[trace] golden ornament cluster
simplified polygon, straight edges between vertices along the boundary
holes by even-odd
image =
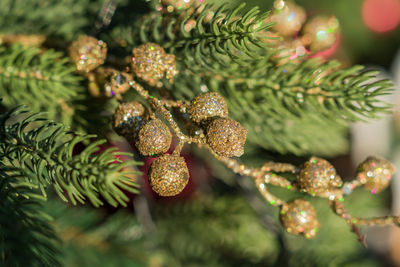
[[[354,233],[358,225],[367,225],[400,224],[400,218],[396,216],[388,216],[366,219],[353,217],[344,207],[344,198],[351,193],[356,187],[363,186],[374,194],[387,188],[394,170],[393,164],[381,158],[370,157],[359,165],[356,179],[344,184],[333,166],[324,159],[312,157],[299,168],[289,163],[267,162],[257,169],[241,163],[235,158],[243,154],[248,131],[238,122],[228,118],[228,105],[222,96],[211,91],[197,96],[190,101],[159,99],[153,96],[141,83],[146,83],[148,88],[155,87],[162,87],[165,78],[171,82],[174,76],[178,74],[174,55],[167,54],[161,46],[153,43],[147,43],[133,49],[131,68],[127,67],[123,70],[102,67],[106,56],[106,44],[92,37],[85,36],[72,43],[70,49],[71,60],[76,64],[77,71],[93,82],[101,80],[107,96],[116,97],[121,103],[114,113],[113,126],[116,132],[134,143],[143,156],[159,156],[150,166],[148,179],[153,190],[161,196],[174,196],[182,192],[189,180],[189,171],[181,153],[185,144],[196,144],[209,150],[212,155],[235,173],[252,178],[258,191],[267,202],[274,206],[280,207],[280,219],[284,228],[290,233],[310,238],[315,236],[319,227],[315,210],[309,202],[300,198],[290,202],[286,202],[268,191],[268,185],[274,185],[294,191],[300,191],[318,197],[327,198],[331,209],[351,226]],[[182,131],[171,111],[171,108],[184,115],[193,122],[183,124],[194,128]],[[124,93],[132,89],[146,102],[146,106],[137,101],[123,102]],[[286,8],[294,10],[302,25],[302,11],[291,3]],[[295,22],[286,31],[288,35],[301,31]],[[286,1],[276,0],[275,9],[284,9]],[[170,147],[174,135],[177,141],[170,155],[166,154]],[[297,178],[293,180],[286,178],[288,173]],[[304,26],[303,31],[309,33],[313,30]],[[328,31],[335,34],[334,25]],[[174,5],[168,1],[163,1],[163,4]],[[194,132],[191,136],[183,132]],[[292,13],[285,11],[281,15]],[[308,43],[308,48],[313,46]]]

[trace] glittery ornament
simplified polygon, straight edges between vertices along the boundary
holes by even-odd
[[[69,54],[71,59],[75,64],[78,71],[85,72],[89,72],[99,66],[103,64],[106,58],[107,52],[107,48],[106,44],[102,41],[92,37],[88,36],[80,36],[77,40],[73,42],[69,48]]]
[[[316,236],[319,226],[320,226],[317,219],[315,210],[311,204],[307,201],[300,199],[296,199],[296,200],[286,203],[281,207],[280,214],[280,220],[283,226],[287,232],[297,235],[301,235],[308,239],[310,239]]]
[[[291,62],[295,64],[297,64],[301,62],[308,57],[305,56],[310,53],[309,52],[305,47],[300,39],[294,39],[296,40],[285,41],[280,43],[276,48],[277,53],[273,59],[277,64],[277,66],[280,66],[287,63],[287,62]]]
[[[323,159],[315,157],[311,157],[307,162],[305,162],[299,174],[298,179],[299,185],[302,190],[312,195],[327,196],[327,192],[328,193],[342,185],[342,180],[337,174],[335,168],[327,161]]]
[[[391,178],[394,171],[394,166],[388,161],[382,158],[370,156],[363,162],[359,166],[357,172],[357,179],[363,184],[365,188],[369,190],[374,194],[382,191],[387,188],[390,183]]]
[[[207,143],[214,152],[220,156],[229,157],[235,156],[240,157],[244,152],[244,147],[248,131],[243,127],[240,123],[228,118],[215,118],[208,126],[206,135],[207,139]]]
[[[188,111],[191,116],[192,120],[198,123],[205,120],[215,117],[228,117],[228,108],[225,99],[217,93],[213,92],[209,92],[201,94],[193,99],[190,106]]]
[[[266,20],[269,22],[273,22],[277,23],[272,27],[279,35],[284,36],[292,36],[299,32],[302,26],[306,19],[306,14],[305,9],[289,1],[276,0],[274,4],[274,10],[271,16]]]
[[[176,67],[175,56],[171,54],[167,54],[162,47],[156,44],[150,43],[145,44],[133,49],[132,68],[133,72],[141,79],[147,82],[152,86],[162,86],[162,84],[158,81],[164,77],[164,76],[172,82],[172,78],[178,73]]]
[[[130,89],[129,81],[133,79],[132,78],[129,74],[120,72],[114,72],[108,79],[104,86],[105,90],[105,94],[110,97],[112,96],[116,96],[118,100],[120,97],[121,99],[121,94],[125,93],[126,92]]]
[[[113,128],[118,134],[123,136],[129,140],[133,140],[135,136],[138,132],[141,125],[147,120],[148,116],[147,112],[144,106],[138,102],[132,101],[133,102],[128,102],[120,104],[116,110],[113,117]]]
[[[162,154],[168,151],[170,147],[172,139],[172,135],[168,128],[161,120],[157,119],[153,119],[146,122],[140,129],[137,138],[136,142],[136,146],[141,154],[144,156],[154,156]]]
[[[339,23],[336,17],[332,16],[333,17],[321,16],[317,16],[312,19],[306,23],[302,31],[303,35],[302,39],[304,44],[313,52],[318,52],[330,48],[336,41],[339,31]]]
[[[155,192],[161,196],[174,196],[182,192],[188,182],[189,178],[189,172],[187,166],[183,157],[169,155],[165,155],[160,157],[153,162],[150,167],[149,174],[149,181],[150,185]]]

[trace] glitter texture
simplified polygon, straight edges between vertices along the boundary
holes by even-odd
[[[311,157],[307,162],[305,162],[299,174],[298,179],[299,185],[302,190],[312,195],[325,196],[328,194],[325,194],[342,185],[342,180],[337,174],[335,168],[327,161],[323,159],[315,157]]]
[[[301,235],[308,239],[315,237],[318,230],[320,226],[317,220],[315,210],[309,202],[302,199],[296,199],[296,200],[283,204],[280,211],[280,220],[283,226],[287,232],[297,235]]]
[[[211,149],[217,154],[224,157],[241,156],[244,152],[244,147],[248,131],[243,127],[240,123],[228,118],[217,118],[210,123],[207,128],[207,142]]]
[[[152,188],[158,195],[163,196],[174,196],[182,192],[188,182],[189,178],[189,172],[186,164],[183,157],[169,155],[165,155],[160,157],[153,162],[150,167],[149,174],[149,183]]]
[[[115,96],[119,99],[123,93],[127,92],[130,88],[129,82],[127,81],[132,80],[132,79],[131,75],[121,72],[114,72],[108,79],[104,86],[105,90],[105,94],[110,97]]]
[[[133,49],[132,68],[133,72],[141,79],[147,82],[149,85],[161,87],[163,85],[158,81],[165,76],[172,83],[172,79],[178,72],[176,68],[175,56],[171,54],[167,54],[162,47],[156,44],[150,43],[145,44]]]
[[[88,36],[80,36],[77,40],[73,42],[69,48],[69,54],[71,59],[74,63],[78,71],[83,72],[89,72],[93,70],[104,63],[107,53],[107,48],[106,44],[102,41],[92,37]]]
[[[282,36],[292,36],[299,32],[302,26],[306,19],[306,14],[305,9],[291,2],[281,1],[283,0],[277,0],[274,5],[277,7],[272,14],[267,20],[267,22],[273,22],[277,23],[272,28]]]
[[[138,136],[136,142],[136,146],[141,154],[144,156],[156,156],[167,152],[170,147],[172,139],[172,135],[168,128],[160,119],[154,119],[147,122],[140,128]]]
[[[120,135],[126,137],[130,141],[132,141],[138,131],[140,126],[143,125],[144,121],[147,120],[148,116],[147,112],[144,106],[138,102],[132,101],[133,102],[128,102],[120,104],[116,110],[113,117],[113,129]]]
[[[394,166],[388,161],[382,158],[371,156],[364,161],[358,167],[356,179],[362,183],[366,189],[370,190],[374,194],[382,191],[389,186],[392,175],[394,171]]]
[[[302,39],[304,44],[307,45],[312,52],[316,52],[324,50],[330,48],[336,41],[337,36],[339,32],[339,23],[336,17],[321,16],[317,16],[312,19],[306,23],[303,29],[303,35]]]
[[[212,92],[201,94],[192,100],[191,105],[188,111],[191,115],[192,120],[198,123],[205,120],[215,117],[228,117],[228,108],[225,99],[217,93]]]

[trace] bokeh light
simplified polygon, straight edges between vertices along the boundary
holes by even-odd
[[[362,14],[363,20],[366,26],[372,30],[381,33],[391,31],[397,27],[400,21],[400,0],[364,0],[362,8]]]

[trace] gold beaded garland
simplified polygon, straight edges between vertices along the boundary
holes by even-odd
[[[172,139],[172,135],[168,128],[161,120],[157,119],[153,119],[146,122],[140,129],[137,138],[136,142],[136,146],[141,154],[144,156],[156,156],[167,152],[170,147]]]
[[[124,136],[129,140],[133,140],[140,127],[148,117],[148,113],[143,105],[136,101],[131,101],[133,102],[128,102],[120,104],[116,110],[113,117],[113,129],[120,135]]]
[[[336,41],[337,36],[339,31],[339,23],[336,17],[332,16],[333,17],[323,16],[317,16],[312,19],[306,23],[302,31],[303,35],[302,39],[304,44],[309,47],[312,52],[316,52],[321,51],[327,49],[333,45]]]
[[[206,136],[207,138],[207,143],[214,152],[220,156],[229,157],[235,156],[240,157],[244,152],[244,147],[248,131],[240,123],[228,118],[216,118],[208,124]]]
[[[305,162],[299,174],[298,179],[299,185],[301,190],[306,192],[312,195],[324,196],[326,197],[328,193],[342,185],[342,180],[337,174],[335,168],[327,161],[323,159],[315,157],[311,157],[307,162]]]
[[[290,1],[276,0],[274,4],[274,11],[270,18],[267,19],[271,22],[275,22],[273,29],[282,36],[292,36],[299,32],[302,26],[306,19],[306,14],[305,9],[301,7]]]
[[[133,72],[141,79],[145,81],[152,86],[162,86],[162,84],[158,81],[165,76],[171,82],[173,77],[178,73],[176,67],[175,56],[171,54],[167,54],[162,47],[156,44],[152,43],[147,43],[145,44],[133,49],[132,68]]]
[[[205,120],[215,117],[228,117],[228,108],[225,99],[217,93],[213,92],[209,92],[201,94],[193,99],[189,108],[188,111],[190,113],[192,120],[198,123]]]
[[[174,196],[182,192],[188,182],[189,178],[189,172],[186,164],[183,157],[170,155],[163,155],[157,159],[151,164],[149,172],[149,181],[150,185],[155,192],[161,196]]]
[[[382,191],[389,186],[392,175],[394,171],[394,166],[390,162],[385,159],[372,156],[370,156],[363,162],[359,166],[357,170],[357,179],[363,184],[365,188],[369,190],[374,194]]]
[[[296,199],[292,201],[282,205],[280,212],[280,220],[283,226],[287,232],[297,235],[301,235],[308,239],[315,237],[320,226],[318,221],[316,217],[316,212],[311,203],[302,199]]]
[[[106,43],[93,37],[87,36],[80,36],[77,40],[72,43],[69,48],[69,54],[71,59],[74,63],[78,71],[83,72],[89,72],[93,70],[104,63],[107,53],[107,48]]]

